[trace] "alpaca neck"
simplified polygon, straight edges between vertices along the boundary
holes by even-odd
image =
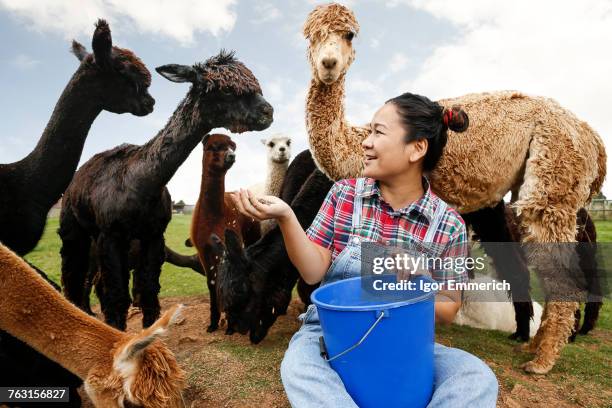
[[[85,379],[92,367],[112,366],[111,350],[114,344],[122,338],[123,334],[81,311],[66,300],[50,285],[27,264],[4,246],[0,245],[0,309],[0,327],[81,378]]]
[[[209,220],[211,216],[213,217],[218,217],[223,216],[224,210],[225,178],[225,173],[221,173],[217,171],[212,171],[207,165],[206,161],[204,159],[200,193],[198,200],[201,205],[200,210]]]
[[[40,205],[48,209],[58,201],[72,179],[78,165],[86,138],[93,122],[102,110],[91,88],[91,78],[77,71],[64,90],[57,103],[50,119],[35,149],[26,157],[16,164],[16,170],[24,176],[21,188],[34,200]]]
[[[267,177],[266,178],[264,191],[266,195],[270,195],[279,196],[283,181],[285,177],[287,171],[288,165],[288,161],[281,163],[277,163],[270,159],[268,161]]]
[[[212,128],[202,120],[199,119],[198,104],[189,94],[177,108],[164,128],[152,139],[140,148],[139,159],[134,162],[134,182],[146,190],[161,190],[168,183],[182,163],[186,160],[191,152],[203,138]]]

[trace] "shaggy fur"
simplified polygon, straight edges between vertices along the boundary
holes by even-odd
[[[192,86],[164,128],[144,146],[123,145],[95,156],[80,168],[65,195],[60,220],[60,235],[62,239],[62,281],[67,298],[81,308],[85,308],[84,291],[91,242],[95,242],[97,255],[94,263],[101,277],[97,290],[106,323],[125,330],[127,311],[131,301],[128,288],[129,276],[128,251],[133,240],[139,241],[141,255],[134,276],[134,285],[139,304],[143,311],[143,326],[148,327],[159,315],[159,277],[165,257],[164,231],[171,217],[171,199],[165,186],[190,153],[212,128],[225,127],[237,131],[265,129],[271,124],[273,109],[262,96],[258,82],[248,69],[230,53],[223,52],[204,63],[193,66],[167,65],[155,69],[163,76],[175,82],[191,82]],[[223,79],[226,72],[229,79]]]
[[[0,368],[0,385],[7,387],[13,386],[50,387],[69,387],[69,403],[46,403],[50,407],[81,407],[81,398],[77,390],[82,385],[83,381],[57,363],[49,359],[32,348],[22,341],[12,336],[6,332],[0,329]],[[61,289],[40,270],[33,266],[33,270],[37,273],[59,293]],[[10,407],[33,408],[40,407],[40,403],[4,403]]]
[[[239,291],[242,295],[240,299],[233,299],[234,304],[243,306],[239,320],[244,324],[249,324],[249,334],[251,342],[256,344],[262,341],[278,316],[285,314],[291,299],[292,291],[300,275],[288,258],[280,228],[276,226],[255,243],[245,249],[235,245],[228,245],[219,270],[219,275],[234,282],[251,282],[247,291]],[[307,228],[313,220],[332,184],[328,178],[316,169],[309,151],[304,151],[297,156],[289,167],[281,193],[281,198],[291,206],[303,228]]]
[[[606,154],[602,140],[592,128],[551,99],[529,96],[513,91],[469,95],[439,101],[444,107],[461,106],[470,116],[470,127],[463,133],[450,132],[444,155],[431,175],[431,187],[439,196],[462,212],[469,212],[495,205],[511,190],[519,197],[515,205],[525,232],[523,242],[574,242],[577,211],[600,190],[606,171]],[[311,149],[318,167],[333,180],[361,175],[363,165],[361,142],[368,132],[347,125],[343,109],[344,76],[355,56],[346,30],[355,31],[356,24],[338,26],[337,20],[355,22],[353,12],[340,5],[318,6],[309,16],[303,33],[310,40],[309,55],[313,76],[308,95],[306,121]],[[546,373],[552,368],[573,327],[573,316],[578,304],[574,302],[551,302],[546,305],[545,318],[532,344],[537,356],[523,366],[527,372]],[[563,268],[563,260],[537,249],[528,255],[544,269],[537,271],[547,282],[555,282],[555,272]],[[340,46],[331,44],[320,38],[333,38]],[[331,53],[335,64],[326,64]],[[560,290],[555,283],[548,293]]]
[[[204,150],[202,165],[202,174],[200,194],[192,215],[191,232],[190,240],[195,246],[207,277],[207,281],[210,297],[210,312],[211,322],[207,329],[210,333],[218,328],[220,313],[224,311],[223,302],[219,303],[217,289],[217,280],[219,276],[217,268],[221,258],[215,249],[219,246],[210,240],[213,234],[217,237],[223,237],[225,228],[235,231],[241,244],[250,245],[260,238],[260,229],[259,222],[249,217],[242,215],[235,206],[229,194],[225,193],[225,175],[235,161],[235,153],[236,145],[229,136],[221,134],[214,134],[206,137],[203,142]],[[230,310],[225,310],[228,323],[226,334],[231,334],[236,330],[234,317]]]
[[[117,113],[129,112],[140,117],[153,111],[154,100],[147,91],[150,84],[150,74],[140,60],[129,50],[113,47],[108,23],[99,19],[92,40],[95,53],[89,54],[81,44],[73,40],[72,51],[82,62],[59,98],[51,117],[35,149],[26,157],[18,162],[0,165],[0,241],[21,255],[28,253],[35,247],[43,232],[48,211],[60,198],[73,176],[81,156],[86,137],[93,122],[102,110]]]
[[[69,303],[50,285],[22,260],[7,248],[0,244],[0,320],[0,327],[81,378],[85,383],[85,390],[97,407],[123,407],[123,400],[138,406],[155,407],[183,407],[181,392],[184,382],[184,375],[173,355],[162,342],[156,339],[164,332],[176,315],[177,307],[169,311],[149,329],[137,335],[129,335],[118,331],[89,316]]]

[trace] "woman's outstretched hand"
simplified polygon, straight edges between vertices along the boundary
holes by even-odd
[[[291,207],[281,199],[277,197],[268,195],[260,197],[256,197],[248,190],[241,189],[238,191],[231,192],[230,195],[236,206],[241,213],[245,215],[259,220],[274,219],[281,220],[290,217],[292,213]]]

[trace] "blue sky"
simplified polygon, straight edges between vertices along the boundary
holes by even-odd
[[[93,24],[98,17],[109,19],[115,45],[132,49],[152,71],[153,79],[150,91],[156,100],[155,112],[146,117],[102,113],[92,127],[82,157],[82,163],[96,153],[123,143],[143,144],[162,128],[188,89],[188,85],[171,83],[153,71],[154,66],[171,63],[190,64],[204,60],[224,48],[236,50],[238,56],[259,78],[265,96],[275,107],[275,123],[266,131],[232,136],[238,144],[236,165],[228,172],[227,184],[230,189],[263,181],[265,177],[265,150],[259,139],[277,133],[288,134],[294,141],[294,155],[307,147],[304,119],[304,102],[310,74],[301,28],[308,13],[319,1],[244,1],[222,0],[145,1],[93,0],[80,2],[77,9],[71,1],[0,0],[0,34],[4,45],[0,50],[0,139],[0,162],[13,162],[25,156],[36,144],[59,96],[79,63],[68,51],[71,38],[75,38],[90,48]],[[553,97],[595,128],[609,147],[611,140],[612,56],[606,51],[612,42],[612,1],[589,0],[578,2],[477,0],[466,2],[451,0],[355,0],[345,2],[356,14],[361,30],[354,43],[357,55],[347,77],[346,113],[352,123],[365,124],[386,99],[406,91],[421,93],[434,99],[508,88]],[[168,185],[174,199],[194,203],[199,191],[202,151],[199,145]],[[603,193],[612,197],[612,185],[606,181]]]

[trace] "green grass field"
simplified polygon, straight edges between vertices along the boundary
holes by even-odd
[[[486,360],[499,377],[501,390],[508,395],[513,395],[518,384],[535,394],[542,395],[547,403],[554,397],[570,406],[612,406],[612,382],[610,374],[612,363],[612,309],[609,300],[602,309],[597,328],[588,336],[579,336],[575,343],[566,346],[555,368],[545,378],[526,375],[517,367],[530,359],[528,355],[511,351],[516,343],[508,339],[506,333],[455,326],[437,327],[437,338],[439,342],[466,350]],[[202,295],[207,293],[204,278],[192,271],[165,264],[161,278],[161,297]],[[58,218],[50,218],[44,236],[35,250],[27,256],[28,260],[48,273],[53,280],[59,283],[60,279],[61,259],[59,253],[61,244],[57,234]],[[222,341],[213,346],[225,353],[227,347],[238,348],[239,355],[249,360],[248,356],[254,356],[251,364],[259,366],[269,364],[261,361],[268,354],[270,369],[277,366],[279,357],[286,346],[285,341],[270,347],[269,351],[261,347],[255,349],[251,346]],[[186,248],[183,243],[188,235],[190,216],[175,215],[166,232],[166,243],[176,251],[186,254],[194,253],[193,248]],[[597,222],[598,242],[612,242],[612,221]],[[247,384],[236,385],[248,389],[256,386],[261,388],[262,384],[250,384],[250,380],[246,379]],[[270,390],[278,390],[280,385],[276,378],[270,386]],[[98,299],[92,298],[94,304]]]

